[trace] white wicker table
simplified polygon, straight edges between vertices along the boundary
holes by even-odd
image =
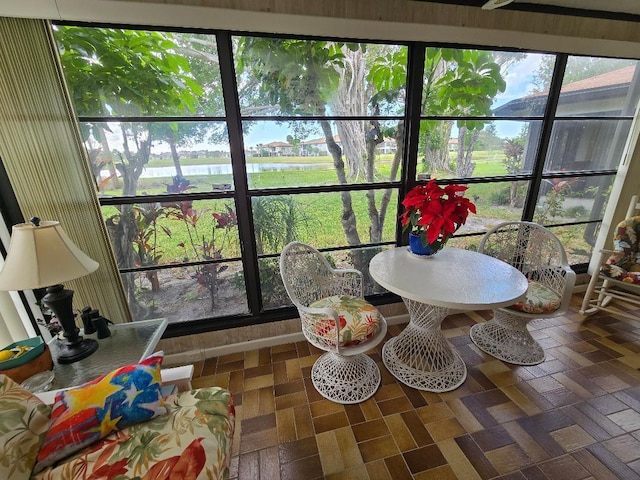
[[[523,297],[527,289],[527,280],[518,270],[499,260],[476,252],[447,247],[431,258],[418,257],[409,252],[407,247],[398,247],[378,253],[370,262],[369,271],[372,278],[384,288],[401,296],[409,312],[410,322],[400,334],[386,342],[383,348],[383,361],[388,370],[399,380],[409,386],[421,390],[436,392],[445,392],[460,387],[468,373],[461,357],[451,346],[442,333],[441,324],[444,318],[454,310],[493,309],[511,305]]]

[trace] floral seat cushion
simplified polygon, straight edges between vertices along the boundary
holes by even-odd
[[[375,307],[363,299],[357,297],[336,295],[319,300],[311,304],[310,308],[331,308],[337,312],[339,320],[339,346],[357,345],[374,337],[380,327],[381,315]],[[335,346],[336,340],[336,332],[335,323],[333,318],[316,319],[314,330],[317,340],[331,347]]]
[[[549,288],[538,282],[530,280],[525,299],[508,307],[510,309],[533,314],[544,314],[554,312],[560,307],[561,299],[559,295]]]
[[[626,219],[618,224],[614,236],[614,252],[607,260],[601,268],[601,273],[605,276],[615,280],[631,284],[640,284],[640,253],[638,250],[638,240],[640,232],[640,215]]]
[[[30,480],[84,480],[157,479],[174,478],[200,480],[221,480],[229,478],[229,468],[235,421],[235,411],[230,391],[217,387],[210,387],[169,396],[165,399],[166,414],[112,433],[90,446],[74,454],[58,464],[34,475]]]
[[[40,446],[49,427],[49,416],[52,409],[40,401],[37,397],[5,375],[0,374],[0,478],[14,480],[28,480],[37,457]]]

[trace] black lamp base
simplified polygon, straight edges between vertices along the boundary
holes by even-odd
[[[92,339],[82,339],[81,341],[75,344],[64,344],[60,345],[56,359],[61,364],[67,364],[76,362],[89,356],[97,350],[99,345],[97,341]]]
[[[92,339],[84,339],[79,334],[79,329],[75,323],[75,315],[72,308],[73,291],[64,289],[63,285],[54,285],[47,288],[47,294],[43,297],[43,301],[52,311],[63,328],[63,335],[65,339],[59,349],[59,353],[56,359],[60,364],[64,364],[73,363],[89,356],[97,350],[98,346],[98,342]]]

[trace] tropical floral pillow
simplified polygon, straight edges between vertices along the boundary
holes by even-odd
[[[311,304],[310,308],[330,308],[336,310],[339,320],[339,346],[356,345],[366,341],[374,336],[378,331],[381,321],[381,315],[375,307],[363,299],[357,297],[336,295],[319,300]],[[323,319],[316,319],[314,332],[318,340],[329,346],[336,346],[336,326],[333,318],[325,318]]]
[[[122,367],[82,386],[59,392],[56,397],[51,416],[52,422],[38,456],[34,473],[97,441],[113,432],[134,424],[147,421],[166,412],[161,392],[160,366],[164,355],[160,353],[147,358],[138,364]]]
[[[601,268],[601,273],[613,279],[627,283],[634,284],[640,284],[640,252],[638,249],[638,240],[640,232],[640,215],[626,219],[618,224],[614,236],[614,252]]]
[[[191,480],[228,480],[235,421],[235,412],[231,394],[228,390],[217,387],[210,387],[168,396],[165,402],[168,413],[143,423],[136,424],[113,433],[87,448],[80,451],[54,466],[34,475],[31,480],[114,480],[137,479],[151,480],[168,479]]]
[[[6,376],[0,374],[0,479],[22,480],[30,477],[41,444],[49,425],[50,407],[46,405],[30,392],[25,389]]]

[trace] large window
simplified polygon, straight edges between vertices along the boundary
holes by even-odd
[[[239,36],[226,32],[172,32],[57,25],[54,32],[95,178],[104,217],[134,318],[165,316],[178,328],[212,329],[279,318],[291,308],[278,273],[278,254],[285,244],[296,238],[321,248],[335,265],[356,267],[367,274],[369,260],[380,250],[404,242],[397,220],[401,196],[414,185],[429,178],[466,184],[478,211],[450,243],[465,248],[476,248],[481,234],[502,220],[525,219],[548,225],[562,238],[576,269],[588,260],[638,99],[637,62],[540,53],[435,46],[419,43],[398,44],[252,35]],[[369,278],[367,295],[385,295]]]

